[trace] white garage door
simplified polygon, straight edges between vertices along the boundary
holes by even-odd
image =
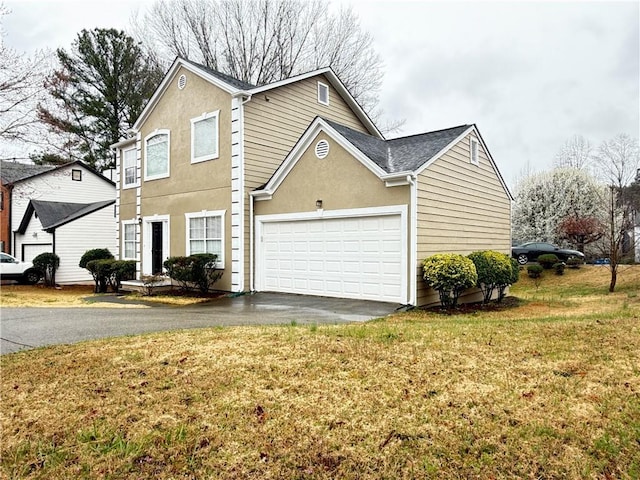
[[[406,270],[403,227],[400,214],[359,217],[262,222],[258,267],[258,290],[347,298],[363,299],[401,303],[405,300],[404,274]]]

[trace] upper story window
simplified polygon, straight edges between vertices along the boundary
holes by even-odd
[[[321,104],[329,106],[329,86],[321,82],[318,82],[318,102]]]
[[[123,152],[123,172],[124,180],[123,184],[125,188],[137,185],[137,156],[135,147],[124,151]]]
[[[219,110],[214,112],[206,113],[199,117],[191,119],[191,162],[196,163],[218,158],[219,154],[219,145],[218,124]]]
[[[470,162],[475,165],[479,165],[478,143],[478,141],[472,138],[470,140]]]
[[[72,169],[72,180],[75,181],[82,181],[82,171],[78,169]]]
[[[161,178],[165,178],[169,176],[170,144],[169,130],[158,130],[145,138],[145,180],[151,180]]]

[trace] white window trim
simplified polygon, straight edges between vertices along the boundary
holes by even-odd
[[[329,106],[330,100],[330,90],[328,85],[322,82],[318,81],[318,93],[317,91],[318,99],[318,103],[322,104],[323,105]],[[321,92],[323,86],[326,90],[326,102],[321,99]]]
[[[473,138],[470,138],[470,154],[469,152],[470,158],[470,163],[477,166],[479,165],[479,141]],[[475,146],[475,152],[476,154],[474,159],[474,144]]]
[[[137,260],[138,254],[138,238],[137,224],[138,222],[134,219],[130,220],[125,220],[121,222],[122,226],[121,250],[122,254],[122,260]],[[134,225],[135,231],[135,236],[133,241],[134,243],[134,257],[126,257],[126,248],[125,246],[126,242],[125,231],[126,233],[125,225]]]
[[[134,165],[135,171],[135,181],[132,183],[126,183],[126,172],[125,153],[131,151],[136,151],[136,146],[129,148],[121,150],[122,166],[122,172],[121,176],[122,180],[122,188],[125,189],[135,188],[139,186],[138,164],[137,151],[136,154],[136,161]]]
[[[170,176],[171,153],[171,139],[170,130],[166,129],[158,129],[148,135],[144,139],[145,160],[144,165],[144,181],[166,178]],[[167,172],[160,174],[151,176],[147,174],[147,146],[148,140],[159,134],[167,134]]]
[[[185,213],[185,244],[186,256],[191,255],[190,246],[190,238],[189,231],[191,218],[212,217],[221,217],[221,253],[216,263],[216,267],[220,269],[225,269],[225,218],[226,210],[222,210],[210,211],[204,210],[199,212],[193,212]]]
[[[219,158],[219,114],[220,110],[216,110],[216,111],[205,113],[198,117],[191,119],[191,163],[197,163]],[[216,146],[214,154],[205,155],[198,157],[194,157],[195,145],[195,125],[197,122],[209,119],[210,118],[215,118],[216,124]]]

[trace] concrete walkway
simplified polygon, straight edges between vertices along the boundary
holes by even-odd
[[[94,339],[162,331],[220,326],[287,324],[294,322],[298,324],[331,324],[364,321],[385,316],[394,312],[399,305],[389,303],[272,293],[258,293],[231,297],[221,297],[205,304],[186,306],[168,306],[160,304],[150,304],[148,308],[3,308],[0,314],[0,354],[4,354],[47,345],[74,343]],[[125,302],[121,299],[105,297],[103,301]]]

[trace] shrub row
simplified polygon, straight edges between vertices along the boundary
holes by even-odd
[[[507,287],[517,281],[519,277],[519,267],[516,261],[505,254],[491,250],[474,252],[466,256],[448,253],[432,255],[423,261],[423,277],[428,286],[438,291],[441,305],[447,308],[455,307],[461,293],[468,288],[477,287],[481,289],[484,303],[488,302],[493,298],[494,292],[498,292],[498,303],[504,298]]]

